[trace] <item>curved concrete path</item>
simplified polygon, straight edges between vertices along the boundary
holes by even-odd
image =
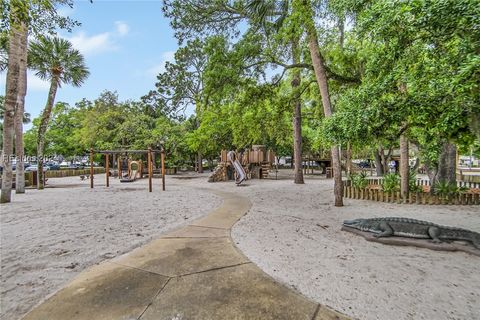
[[[267,319],[321,320],[346,319],[346,317],[326,307],[316,303],[280,284],[264,273],[244,256],[234,245],[230,237],[230,229],[251,207],[250,200],[232,193],[212,191],[223,198],[223,204],[208,215],[179,230],[174,231],[127,254],[97,265],[83,272],[64,288],[35,308],[24,317],[25,320],[90,320],[94,319],[151,320],[179,320],[202,319],[214,320]]]

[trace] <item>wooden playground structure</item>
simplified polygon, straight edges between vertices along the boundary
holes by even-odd
[[[112,164],[115,165],[115,160],[117,160],[118,172],[118,177],[121,182],[133,182],[135,179],[143,177],[143,173],[144,167],[146,167],[148,176],[148,191],[152,193],[153,187],[152,179],[153,177],[153,160],[155,154],[160,154],[161,158],[161,166],[162,190],[165,191],[165,153],[163,149],[157,150],[150,148],[146,150],[95,150],[91,147],[90,152],[90,188],[94,188],[94,154],[101,154],[105,156],[105,175],[106,187],[110,187],[110,156],[112,156]],[[144,166],[142,160],[132,160],[127,156],[130,154],[138,154],[147,155],[146,165]],[[128,171],[126,173],[127,180],[123,174],[124,171]],[[137,165],[137,169],[132,169],[133,165]]]
[[[251,150],[246,150],[243,152],[236,152],[236,159],[238,159],[246,174],[248,179],[266,179],[272,169],[275,162],[275,153],[271,150],[266,150],[265,146],[261,145],[253,145]],[[222,150],[220,156],[220,161],[212,174],[209,178],[209,182],[214,182],[234,180],[235,178],[235,171],[232,164],[228,159],[228,150]]]

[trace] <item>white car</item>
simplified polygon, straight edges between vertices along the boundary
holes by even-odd
[[[32,165],[28,167],[24,170],[27,172],[39,171],[38,170],[38,165]],[[51,169],[47,166],[44,166],[43,169],[44,172],[49,170]]]

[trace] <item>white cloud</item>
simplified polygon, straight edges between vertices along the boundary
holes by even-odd
[[[66,5],[57,9],[57,14],[64,17],[72,16],[75,10],[71,7],[67,5]]]
[[[35,75],[33,71],[28,71],[27,74],[27,90],[30,91],[48,91],[49,89],[50,84],[48,81],[44,81],[39,78]],[[6,82],[6,72],[2,72],[0,75],[0,88],[5,88]]]
[[[118,48],[115,43],[110,32],[101,33],[93,36],[88,36],[84,31],[78,33],[70,38],[67,39],[72,42],[73,46],[80,51],[83,55],[89,55],[101,53],[115,50]]]
[[[165,66],[166,62],[173,62],[174,60],[175,51],[165,51],[167,52],[163,52],[161,56],[161,60],[159,64],[153,66],[147,70],[147,73],[152,76],[156,76],[160,73],[161,73],[165,71]]]
[[[114,51],[119,48],[118,39],[127,35],[130,29],[127,23],[120,21],[115,21],[115,30],[101,33],[93,35],[89,35],[83,31],[81,31],[74,35],[70,37],[65,37],[70,41],[71,41],[74,47],[79,50],[82,54],[87,55],[92,55],[107,52]]]
[[[130,29],[129,26],[125,22],[121,21],[116,21],[115,24],[118,35],[122,36],[122,37],[128,34]]]
[[[50,86],[50,84],[48,81],[44,81],[36,76],[35,76],[34,72],[28,70],[27,75],[27,90],[40,91],[48,91]]]

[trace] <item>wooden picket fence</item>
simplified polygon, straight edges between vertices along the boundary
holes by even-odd
[[[56,178],[73,176],[77,176],[90,174],[90,168],[86,168],[84,169],[73,169],[53,170],[49,170],[45,172],[47,178]],[[97,167],[98,168],[94,168],[94,174],[100,174],[105,173],[105,168]]]
[[[90,174],[90,168],[84,169],[69,169],[55,170],[51,170],[45,171],[45,176],[48,180],[48,178],[55,178],[75,176],[86,175]],[[37,172],[25,172],[25,176],[26,186],[33,186],[37,184],[36,180],[37,178]],[[100,174],[105,173],[105,168],[94,168],[94,174]],[[13,180],[15,181],[15,177]]]
[[[383,190],[367,188],[363,189],[357,188],[348,185],[344,185],[344,197],[352,199],[367,200],[381,202],[403,204],[401,203],[414,204],[424,204],[437,205],[441,204],[448,205],[480,205],[480,193],[472,193],[464,192],[447,196],[437,195],[433,195],[429,193],[422,192],[410,193],[406,199],[403,199],[400,192],[384,192]]]
[[[464,181],[457,181],[457,186],[460,187],[466,187],[470,189],[480,189],[480,182]],[[368,185],[382,185],[383,181],[383,178],[367,178],[368,182]],[[430,186],[431,184],[429,180],[425,179],[417,179],[416,184],[419,186]],[[346,180],[349,181],[351,180]]]

